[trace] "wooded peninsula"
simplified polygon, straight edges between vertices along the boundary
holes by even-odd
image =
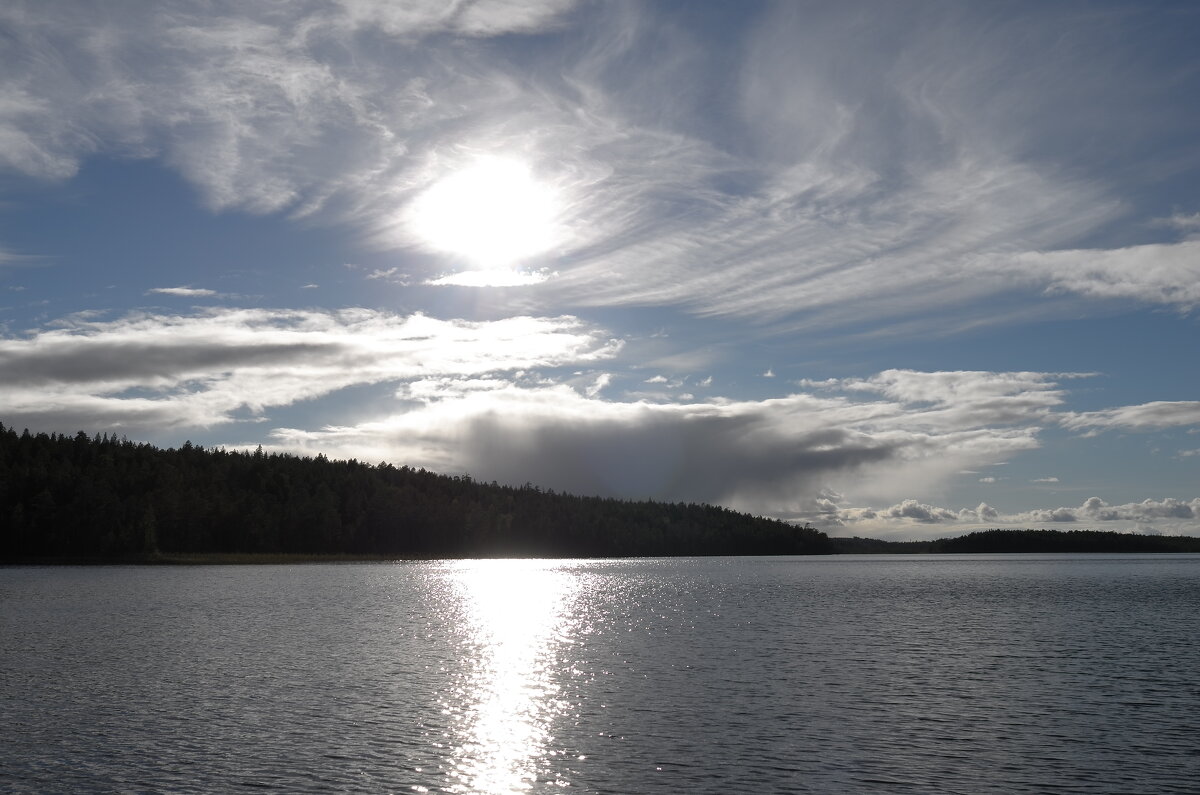
[[[717,506],[576,496],[528,485],[513,487],[401,466],[251,452],[205,449],[191,443],[168,450],[110,435],[19,433],[0,424],[0,562],[43,561],[89,561],[172,562],[221,555],[259,561],[274,556],[305,556],[309,558],[588,557],[874,553],[1053,552],[1200,552],[1200,538],[1087,531],[991,530],[948,539],[908,542],[832,537],[814,527],[748,515]]]

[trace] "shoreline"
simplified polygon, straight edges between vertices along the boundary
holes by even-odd
[[[166,554],[110,557],[81,556],[24,558],[0,561],[0,567],[117,566],[198,566],[225,565],[290,565],[343,563],[347,564],[370,563],[414,563],[441,560],[565,560],[580,559],[572,557],[525,555],[516,556],[494,555],[479,555],[420,557],[394,555],[278,553],[164,553]],[[1018,555],[1079,554],[1108,555],[1163,555],[1200,554],[1193,550],[1180,549],[1128,550],[1030,550],[984,551],[851,551],[804,555],[728,556],[689,555],[665,556],[684,558],[707,557],[784,557],[833,558],[849,556],[871,557],[892,555],[913,556],[1014,554]],[[631,556],[583,556],[585,559],[608,560],[630,559]],[[662,556],[632,556],[657,558]]]

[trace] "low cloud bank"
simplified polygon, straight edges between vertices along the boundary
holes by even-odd
[[[6,425],[69,432],[79,429],[178,436],[216,426],[230,447],[266,441],[276,451],[406,464],[518,485],[526,482],[582,494],[724,504],[738,509],[854,531],[943,530],[1002,524],[1124,522],[1132,526],[1200,521],[1198,503],[1163,500],[1110,506],[1095,498],[1081,506],[1005,514],[985,503],[972,508],[947,508],[910,497],[1040,446],[1043,428],[1085,431],[1183,424],[1193,416],[1191,404],[1145,404],[1082,414],[1063,411],[1067,381],[1085,376],[1067,373],[889,370],[864,378],[800,382],[794,393],[761,400],[634,397],[647,379],[644,371],[623,368],[622,342],[574,317],[516,317],[483,323],[354,309],[336,311],[215,308],[186,315],[139,313],[107,320],[77,315],[23,337],[0,338],[0,418]],[[330,419],[348,416],[337,404],[340,393],[363,384],[392,389],[392,400],[357,412],[368,419],[303,428],[271,427],[270,411],[321,398],[331,402],[312,409]],[[851,505],[832,486],[854,494]]]
[[[613,381],[608,374],[571,385],[545,378],[421,379],[404,383],[396,393],[407,409],[370,422],[312,430],[276,429],[272,434],[277,449],[408,463],[508,483],[534,482],[547,488],[607,496],[712,502],[758,513],[801,519],[819,516],[828,481],[851,479],[862,493],[897,494],[941,480],[970,466],[981,466],[1038,446],[1036,419],[1048,419],[1062,394],[1049,374],[888,372],[869,381],[870,391],[886,393],[882,399],[800,393],[759,401],[712,400],[687,402],[611,401],[600,394]],[[918,507],[897,509],[916,519]]]
[[[829,504],[822,516],[823,524],[839,535],[876,534],[883,536],[954,535],[980,529],[1057,527],[1061,529],[1111,529],[1150,533],[1194,534],[1200,531],[1200,498],[1181,500],[1173,498],[1151,499],[1113,506],[1098,497],[1090,497],[1077,507],[1040,508],[1005,515],[985,502],[975,508],[955,510],[921,503],[911,498],[884,509],[842,508]]]
[[[6,384],[0,408],[6,424],[56,429],[151,431],[209,427],[231,423],[246,415],[259,420],[264,410],[328,395],[352,386],[447,374],[465,377],[491,372],[584,363],[610,358],[621,346],[572,317],[545,318],[517,317],[488,322],[437,319],[421,314],[403,316],[365,309],[339,310],[214,309],[191,315],[132,314],[115,320],[97,320],[84,316],[65,319],[54,327],[20,338],[0,339],[0,382]]]

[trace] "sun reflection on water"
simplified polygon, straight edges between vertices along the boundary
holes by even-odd
[[[572,602],[578,588],[577,578],[569,571],[545,560],[490,560],[453,564],[454,584],[464,622],[468,677],[454,698],[463,713],[455,716],[460,743],[456,753],[454,792],[507,793],[527,791],[540,781],[555,782],[555,774],[548,762],[554,755],[552,730],[554,718],[566,709],[555,673],[556,646],[564,641]]]

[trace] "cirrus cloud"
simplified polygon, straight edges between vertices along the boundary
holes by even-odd
[[[1200,425],[1200,401],[1154,401],[1142,404],[1095,411],[1062,413],[1058,421],[1065,427],[1073,430],[1090,429],[1091,433],[1112,429],[1149,430],[1191,425]]]
[[[216,291],[210,289],[179,286],[180,287],[153,288],[146,290],[147,294],[157,294],[181,297],[210,297],[217,296]]]
[[[554,2],[393,3],[345,0],[270,6],[178,2],[128,10],[73,4],[12,2],[0,11],[11,44],[0,57],[0,169],[63,180],[94,154],[157,158],[182,174],[213,209],[289,215],[356,227],[371,245],[409,251],[415,282],[482,287],[524,284],[542,306],[678,305],[695,314],[783,320],[807,326],[915,322],[932,310],[994,320],[1014,316],[984,299],[1021,289],[1051,311],[1054,296],[1143,302],[1187,309],[1198,304],[1197,241],[1138,243],[1107,249],[1081,249],[1078,243],[1130,214],[1119,187],[1079,167],[1050,168],[1029,143],[1032,128],[1095,130],[1069,109],[1117,80],[1135,81],[1138,75],[1098,74],[1088,51],[1054,51],[1052,30],[1073,30],[1093,47],[1115,20],[1058,10],[1040,27],[1016,17],[1000,25],[961,8],[952,13],[915,5],[872,10],[889,24],[864,24],[856,14],[809,14],[774,5],[724,43],[729,69],[708,61],[712,45],[656,7]],[[563,241],[521,274],[446,273],[447,260],[425,252],[402,220],[418,195],[488,153],[529,163],[531,176],[558,195]],[[679,85],[681,71],[723,90],[717,111],[708,92],[655,92],[653,85]],[[507,37],[551,31],[541,50],[522,52]],[[1174,129],[1173,101],[1151,106],[1162,129]],[[1114,157],[1128,121],[1107,121]],[[1011,75],[1007,90],[995,93],[996,74]],[[438,36],[453,38],[454,47],[427,46]]]

